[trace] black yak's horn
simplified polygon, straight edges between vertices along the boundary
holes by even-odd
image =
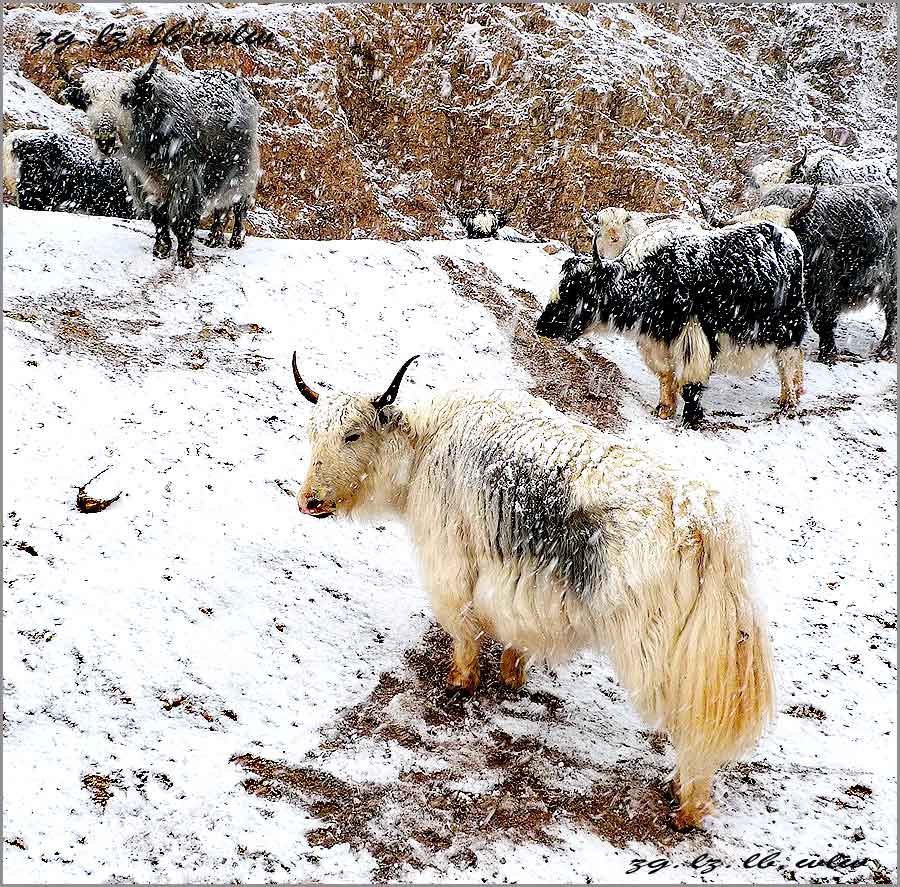
[[[150,63],[145,71],[140,74],[138,79],[143,82],[149,81],[153,75],[157,67],[162,49],[160,48]]]
[[[81,86],[81,79],[71,74],[60,59],[56,59],[56,63],[57,69],[61,79],[69,85],[74,86]]]
[[[411,363],[417,359],[420,355],[414,355],[405,362],[401,367],[385,392],[378,397],[374,399],[373,404],[377,410],[385,406],[392,404],[396,399],[403,377]]]
[[[818,186],[814,186],[807,200],[802,204],[796,207],[791,214],[790,221],[793,224],[807,214],[812,208],[817,198]]]
[[[752,178],[749,168],[734,158],[732,158],[732,162],[737,172],[741,174],[744,178],[748,179]]]
[[[300,374],[297,364],[296,355],[296,350],[293,354],[292,365],[294,379],[298,389],[305,399],[314,404],[319,400],[319,394],[305,383]]]
[[[698,202],[703,216],[707,223],[714,227],[719,226],[719,222],[711,209],[703,197],[698,197]]]
[[[593,259],[595,263],[599,263],[600,259],[599,252],[597,244],[597,233],[595,230],[592,239],[592,253]]]

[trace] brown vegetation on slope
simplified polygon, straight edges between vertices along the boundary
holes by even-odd
[[[178,70],[221,67],[244,74],[260,101],[263,166],[255,233],[302,238],[370,237],[400,239],[437,236],[448,220],[444,200],[504,202],[513,191],[522,198],[513,224],[544,237],[569,238],[583,207],[618,204],[659,211],[689,204],[709,186],[728,192],[730,156],[791,152],[800,138],[811,145],[835,142],[878,149],[892,142],[894,32],[890,6],[807,8],[792,7],[524,5],[499,6],[390,4],[252,8],[226,5],[173,7],[168,25],[187,15],[202,27],[225,32],[241,21],[276,33],[272,48],[204,47],[191,42],[163,53],[164,64]],[[49,25],[77,30],[89,40],[64,52],[68,64],[125,69],[147,62],[153,51],[144,38],[159,23],[135,6],[100,12],[61,5],[8,12],[7,63],[55,98],[61,87],[48,48],[36,53],[37,32]],[[90,41],[110,20],[128,32],[128,46],[110,53]]]

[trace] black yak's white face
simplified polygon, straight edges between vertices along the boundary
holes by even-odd
[[[793,168],[795,164],[788,160],[771,159],[753,167],[747,177],[747,190],[763,197],[769,191],[778,186],[787,182],[792,176]]]
[[[82,76],[79,86],[66,88],[63,96],[72,104],[85,110],[90,131],[98,149],[104,156],[109,156],[124,145],[133,126],[132,109],[135,99],[135,78],[139,72],[121,72],[97,70],[90,70]]]

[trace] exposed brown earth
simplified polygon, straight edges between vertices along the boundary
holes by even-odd
[[[534,326],[541,309],[532,293],[518,289],[508,291],[496,275],[484,266],[462,259],[438,256],[437,262],[447,274],[459,295],[478,302],[490,311],[499,327],[509,334],[514,361],[527,370],[537,383],[529,391],[564,412],[578,415],[598,428],[613,430],[622,426],[623,422],[619,409],[620,395],[626,383],[618,367],[612,362],[586,347],[578,347],[555,340],[542,340],[536,334]]]
[[[541,738],[566,721],[565,701],[549,692],[505,690],[497,676],[500,647],[491,644],[483,654],[482,684],[476,701],[460,703],[447,700],[444,685],[451,652],[448,637],[436,625],[407,653],[401,670],[383,673],[369,697],[342,712],[325,730],[320,746],[299,763],[272,760],[247,752],[231,759],[249,774],[242,783],[247,792],[266,801],[288,801],[306,808],[323,823],[306,834],[310,845],[325,848],[345,843],[376,858],[375,880],[401,879],[406,866],[419,870],[440,860],[466,868],[476,865],[479,852],[501,839],[558,846],[561,827],[584,828],[620,849],[633,841],[648,842],[663,851],[685,841],[702,848],[707,840],[702,834],[681,835],[669,826],[670,802],[664,783],[665,773],[649,750],[640,767],[620,762],[604,768]],[[401,767],[397,778],[382,782],[339,778],[327,769],[334,753],[364,752],[371,743],[381,750],[395,745],[415,753],[415,762]],[[520,734],[497,726],[498,720],[522,724]]]
[[[262,178],[254,233],[285,237],[406,239],[439,236],[449,217],[444,202],[508,204],[515,195],[522,198],[512,224],[546,238],[568,239],[576,229],[581,209],[613,204],[656,210],[695,205],[697,195],[713,188],[721,197],[737,191],[731,159],[793,154],[798,141],[885,150],[893,144],[896,30],[890,5],[782,6],[523,4],[505,6],[380,4],[261,8],[251,20],[225,4],[193,18],[198,28],[227,32],[239,21],[274,32],[272,47],[201,46],[189,41],[164,52],[162,64],[176,71],[218,67],[243,74],[261,103]],[[63,54],[68,66],[128,69],[147,62],[155,51],[145,39],[157,22],[136,6],[111,12],[113,23],[128,33],[128,46],[115,50],[100,49],[92,40],[111,17],[58,3],[53,18],[17,8],[6,25],[5,45],[10,64],[54,98],[62,90],[50,49],[36,50],[38,31],[49,25],[77,30],[88,42],[69,46]],[[174,7],[165,24],[174,26],[180,14]],[[7,113],[6,126],[23,123]]]

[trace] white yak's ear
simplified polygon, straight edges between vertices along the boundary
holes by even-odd
[[[397,407],[392,405],[388,405],[377,409],[376,414],[375,428],[379,432],[384,432],[396,427],[399,425],[402,419],[402,411]]]

